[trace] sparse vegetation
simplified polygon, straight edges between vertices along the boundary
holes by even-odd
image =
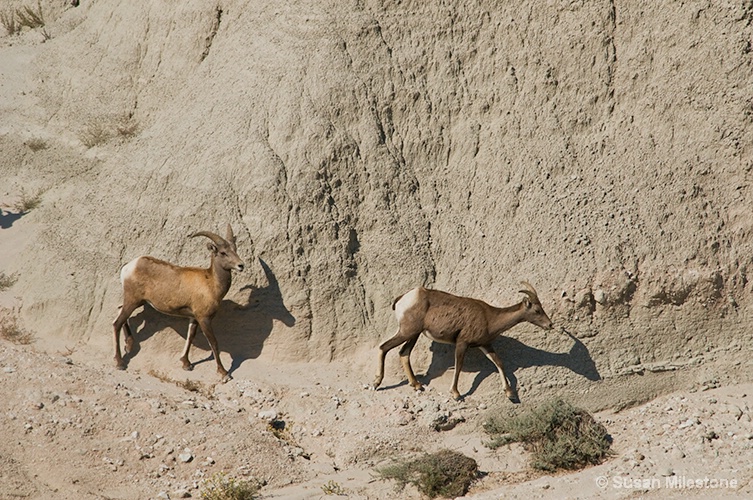
[[[25,213],[31,210],[37,208],[41,204],[42,198],[42,191],[40,190],[30,193],[23,189],[22,188],[21,196],[19,200],[12,206],[18,213]]]
[[[40,138],[32,138],[25,143],[33,152],[35,152],[46,149],[48,145],[46,141]]]
[[[19,325],[17,317],[10,311],[6,309],[0,311],[0,338],[13,343],[23,345],[27,345],[33,343],[33,335],[27,330]]]
[[[135,136],[139,131],[139,124],[132,116],[99,116],[97,117],[91,117],[84,122],[84,126],[79,131],[78,138],[88,149],[102,144],[113,138],[129,139]]]
[[[21,29],[21,25],[16,22],[16,16],[15,11],[11,10],[7,10],[0,13],[0,22],[6,31],[7,35],[15,35],[19,33]]]
[[[0,272],[0,291],[6,290],[13,286],[16,282],[18,278],[17,274],[13,274],[9,275],[4,272]]]
[[[16,10],[15,14],[18,19],[18,22],[21,27],[28,27],[32,29],[40,28],[45,26],[45,22],[41,6],[41,2],[38,2],[36,11],[32,8],[28,6],[25,6]]]
[[[32,193],[28,192],[22,188],[20,196],[16,202],[12,204],[5,204],[1,207],[10,210],[18,214],[22,214],[36,208],[41,204],[43,190],[38,190]]]
[[[218,473],[211,478],[205,481],[201,490],[200,497],[203,500],[250,500],[256,498],[261,486],[258,481],[247,481],[243,480],[239,481],[222,473]]]
[[[116,123],[115,128],[119,136],[125,139],[129,139],[135,136],[138,132],[138,124],[133,117],[124,117]]]
[[[36,9],[26,6],[14,9],[10,9],[6,10],[0,14],[0,21],[8,35],[16,35],[25,27],[32,29],[41,28],[40,33],[48,40],[50,36],[46,29],[46,24],[42,10],[41,2],[38,2]]]
[[[493,437],[488,447],[495,448],[513,442],[519,442],[533,454],[531,464],[534,468],[549,471],[560,469],[574,470],[599,463],[608,456],[611,443],[611,439],[604,426],[596,421],[587,411],[575,407],[561,400],[554,400],[516,417],[500,416],[491,417],[484,423],[484,428]]]
[[[112,132],[109,126],[103,118],[92,118],[87,120],[83,129],[79,133],[79,139],[88,149],[104,143],[112,137]]]
[[[344,488],[337,482],[333,480],[329,480],[328,482],[321,486],[321,488],[325,495],[330,495],[343,496],[347,494]]]
[[[440,496],[447,497],[457,497],[465,494],[478,473],[478,466],[475,460],[460,453],[449,450],[443,450],[435,453],[425,454],[415,459],[402,461],[376,470],[385,479],[392,479],[398,482],[398,487],[402,488],[409,483],[415,485],[420,492],[432,498]]]
[[[190,392],[196,392],[210,399],[214,397],[212,390],[207,385],[200,382],[187,379],[183,381],[173,379],[164,373],[156,370],[150,370],[148,374],[164,382],[174,384]]]

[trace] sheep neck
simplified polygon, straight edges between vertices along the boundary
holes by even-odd
[[[210,270],[216,281],[220,295],[220,297],[224,297],[231,285],[232,276],[231,271],[223,268],[218,262],[213,255],[211,259]]]
[[[502,332],[509,329],[523,321],[524,306],[522,302],[511,307],[499,308],[494,307],[489,330],[497,332]]]

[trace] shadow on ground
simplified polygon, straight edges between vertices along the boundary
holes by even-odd
[[[15,222],[28,213],[29,212],[10,212],[0,209],[0,229],[6,229],[10,228],[13,224]]]
[[[541,366],[563,367],[591,381],[601,380],[601,377],[589,352],[584,343],[569,332],[563,332],[573,343],[567,352],[552,352],[528,346],[515,338],[500,336],[493,344],[502,361],[507,376],[512,387],[517,391],[517,378],[514,374],[520,369]],[[491,375],[498,377],[496,367],[477,349],[468,349],[459,383],[459,388],[467,387],[467,379],[473,372],[477,372],[470,388],[464,395],[473,394],[485,379]],[[432,361],[424,377],[418,377],[422,383],[427,383],[431,380],[440,376],[454,365],[454,345],[432,343],[430,349],[432,353]]]
[[[241,292],[248,293],[248,298],[243,305],[231,300],[223,300],[219,310],[213,321],[213,327],[221,352],[228,352],[233,360],[227,369],[231,375],[245,360],[258,358],[266,340],[272,332],[274,321],[279,321],[287,327],[295,326],[296,319],[286,307],[275,275],[265,261],[258,259],[267,279],[266,286],[247,285],[241,288]],[[140,352],[139,344],[162,330],[171,329],[179,333],[185,341],[188,328],[188,319],[166,316],[147,306],[132,316],[129,321],[136,340],[133,350],[123,357],[126,363]],[[205,351],[211,351],[204,335],[197,332],[193,345]],[[191,361],[195,365],[213,360],[212,354],[202,359],[195,359],[195,350],[192,349]],[[179,364],[180,351],[175,351],[176,364]]]

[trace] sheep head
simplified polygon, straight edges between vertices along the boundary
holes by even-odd
[[[526,309],[526,316],[525,320],[546,330],[550,330],[554,327],[552,322],[544,310],[536,291],[531,284],[523,280],[522,285],[525,288],[519,291],[527,296],[523,301],[524,306]]]
[[[217,260],[219,264],[223,269],[228,270],[243,271],[244,267],[244,263],[237,254],[236,247],[236,239],[230,224],[227,225],[227,240],[212,232],[206,231],[200,231],[190,235],[191,238],[201,236],[209,238],[211,242],[207,244],[207,248],[212,252],[213,258]]]

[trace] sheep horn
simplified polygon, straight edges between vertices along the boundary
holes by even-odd
[[[524,293],[529,297],[531,301],[535,303],[539,303],[539,299],[536,291],[531,284],[526,281],[521,281],[522,285],[524,286],[524,290],[519,290],[520,293]]]
[[[192,238],[199,236],[204,236],[208,238],[214,242],[218,246],[223,246],[227,244],[226,240],[214,233],[206,231],[200,231],[188,236]]]

